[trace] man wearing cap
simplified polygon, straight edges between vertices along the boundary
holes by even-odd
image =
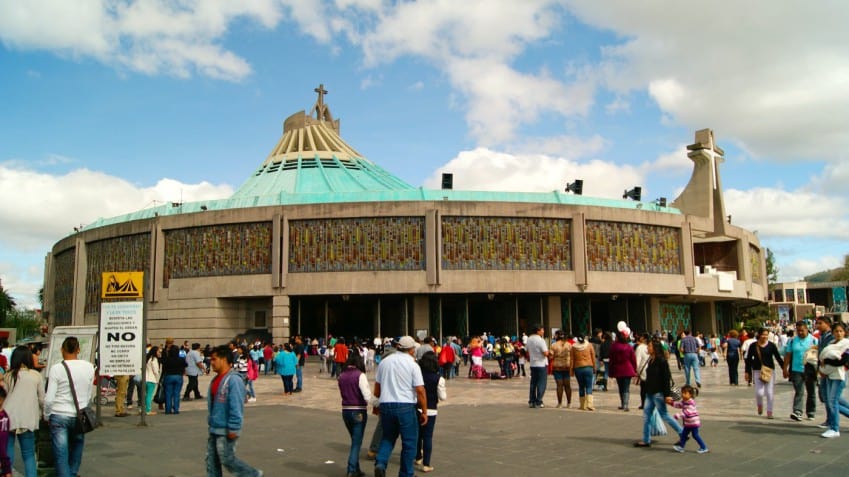
[[[544,408],[543,397],[546,389],[547,381],[547,364],[548,348],[543,338],[544,332],[544,328],[538,324],[531,327],[531,334],[528,338],[527,343],[525,347],[528,354],[531,378],[530,380],[529,399],[528,403],[530,408]]]
[[[421,370],[414,357],[416,342],[411,336],[402,336],[399,341],[397,352],[391,354],[381,361],[375,377],[374,396],[379,399],[380,424],[383,432],[375,463],[374,477],[385,477],[387,464],[397,439],[401,437],[402,447],[400,461],[399,477],[410,477],[414,475],[413,467],[416,451],[419,426],[427,423],[426,397]],[[417,405],[420,411],[417,417],[416,409]]]

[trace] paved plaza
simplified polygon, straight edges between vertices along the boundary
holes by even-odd
[[[591,475],[724,476],[844,476],[849,474],[849,425],[843,438],[823,439],[816,425],[824,420],[825,410],[819,407],[816,421],[793,422],[789,419],[793,388],[783,379],[776,386],[775,421],[756,416],[753,387],[728,387],[726,367],[702,368],[703,391],[697,400],[703,424],[702,435],[712,452],[698,456],[693,440],[684,455],[672,451],[673,436],[660,437],[649,450],[631,447],[642,436],[637,387],[632,387],[631,412],[619,412],[615,382],[608,392],[595,392],[596,412],[556,408],[555,386],[550,377],[543,410],[527,408],[528,378],[494,381],[480,381],[463,378],[447,381],[448,400],[440,405],[434,440],[433,476],[520,476]],[[264,471],[266,476],[344,476],[349,440],[343,424],[335,381],[320,373],[316,360],[306,366],[304,392],[284,398],[279,376],[261,376],[256,384],[258,402],[247,404],[245,425],[238,447],[238,456]],[[103,408],[104,426],[88,436],[80,475],[86,477],[125,475],[129,476],[184,477],[205,475],[204,459],[207,435],[205,401],[183,402],[180,415],[149,415],[147,427],[138,427],[139,418],[114,418],[112,406]],[[387,475],[397,475],[399,443],[389,465]],[[361,466],[371,476],[374,463],[366,460],[363,448]],[[378,419],[371,415],[367,428],[366,445]],[[685,380],[672,361],[673,375],[679,385]],[[206,377],[201,382],[204,394],[210,378]],[[21,470],[19,457],[14,465]],[[572,403],[577,408],[577,392]]]

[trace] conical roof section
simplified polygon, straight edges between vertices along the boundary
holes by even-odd
[[[325,88],[321,85],[315,90],[319,98],[308,115],[304,110],[285,119],[283,135],[269,155],[255,173],[234,193],[233,198],[243,198],[274,195],[285,196],[289,194],[328,194],[370,191],[386,191],[411,190],[415,188],[389,173],[364,157],[339,136],[339,120],[334,120],[328,107],[324,102]]]

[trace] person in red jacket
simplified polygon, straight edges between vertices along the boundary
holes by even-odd
[[[441,375],[446,380],[451,378],[455,360],[455,353],[453,347],[447,341],[439,353],[438,359],[438,363],[442,371]]]
[[[619,410],[629,411],[629,401],[631,381],[636,374],[636,357],[633,349],[628,342],[628,337],[622,332],[616,333],[616,341],[610,346],[609,355],[609,361],[608,365],[610,370],[609,375],[617,381],[620,399],[620,403]]]
[[[334,346],[334,367],[331,374],[331,377],[338,377],[344,368],[345,363],[347,362],[349,350],[346,344],[344,337],[340,337]]]

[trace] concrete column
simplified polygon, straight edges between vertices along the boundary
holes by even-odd
[[[692,331],[694,332],[699,331],[708,336],[712,333],[717,333],[716,322],[715,304],[712,302],[695,303],[692,308],[693,312],[692,321]]]
[[[649,315],[647,318],[651,331],[657,330],[666,331],[661,327],[660,316],[660,300],[654,296],[649,299]],[[674,334],[678,330],[672,330]]]
[[[549,331],[551,327],[556,327],[565,330],[568,324],[563,323],[562,315],[561,300],[559,296],[553,295],[545,297],[546,304],[545,309],[547,316],[546,320],[549,324]],[[519,332],[517,336],[522,335]]]
[[[426,277],[428,285],[439,285],[440,281],[441,261],[441,228],[438,210],[427,210],[425,216],[425,237]]]
[[[86,319],[85,311],[86,291],[87,253],[86,244],[83,238],[78,237],[76,241],[76,246],[75,251],[76,255],[75,260],[74,281],[71,325],[75,326],[86,325],[97,325],[99,317],[95,315],[90,321]]]
[[[272,299],[272,312],[270,329],[274,342],[278,343],[287,342],[291,335],[291,303],[289,295],[275,295]]]
[[[438,330],[430,330],[429,313],[429,298],[425,295],[417,295],[413,297],[413,310],[412,315],[408,321],[408,328],[406,331],[407,334],[413,336],[418,329],[427,329],[429,334],[434,335]]]

